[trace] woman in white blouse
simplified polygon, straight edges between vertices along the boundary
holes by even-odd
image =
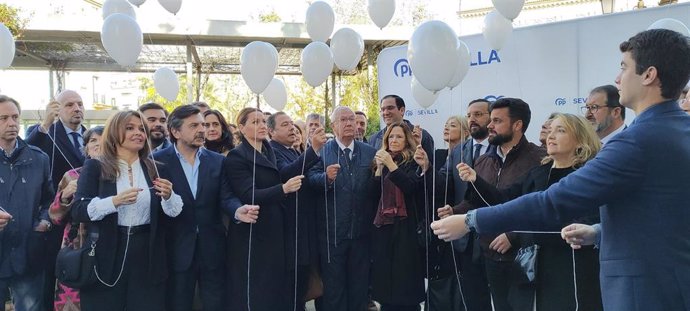
[[[164,224],[166,217],[176,217],[181,211],[183,203],[179,195],[173,193],[171,183],[161,167],[157,168],[149,157],[150,151],[147,141],[147,131],[139,113],[134,111],[124,111],[111,116],[106,124],[101,145],[102,155],[85,163],[77,185],[76,200],[72,209],[73,220],[86,223],[89,238],[97,238],[95,250],[97,282],[81,289],[81,310],[119,310],[136,311],[165,310],[165,280],[167,273]]]

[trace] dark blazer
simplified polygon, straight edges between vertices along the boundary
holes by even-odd
[[[373,183],[373,161],[376,151],[373,147],[355,140],[349,167],[346,162],[344,154],[334,138],[326,144],[321,151],[321,161],[310,170],[307,177],[309,185],[317,191],[316,197],[318,209],[317,214],[318,235],[323,237],[325,242],[326,224],[326,208],[328,212],[328,224],[330,243],[335,244],[336,240],[347,239],[355,239],[369,235],[373,220],[373,214],[377,201],[376,187]],[[325,167],[337,163],[341,166],[334,183],[330,184],[326,183]]]
[[[228,238],[229,266],[229,310],[245,310],[247,306],[247,265],[251,227],[251,242],[250,301],[252,310],[286,310],[290,304],[286,302],[285,287],[286,281],[284,231],[284,215],[282,203],[286,197],[283,192],[280,173],[276,165],[276,158],[273,150],[268,142],[263,141],[262,154],[257,151],[243,138],[242,143],[228,153],[228,172],[232,189],[244,204],[254,204],[260,206],[258,221],[254,225],[232,222],[230,225]]]
[[[226,231],[222,221],[222,212],[227,213],[232,219],[234,210],[241,206],[241,202],[233,195],[228,178],[222,173],[227,165],[225,156],[204,149],[200,149],[198,181],[196,199],[192,194],[182,166],[173,146],[172,145],[154,154],[155,159],[163,163],[170,175],[173,186],[173,191],[181,196],[184,205],[181,213],[176,218],[170,218],[167,235],[168,241],[170,263],[174,271],[185,271],[190,268],[196,249],[196,243],[199,243],[201,264],[213,269],[225,264],[226,249],[225,247]]]
[[[475,212],[478,232],[504,232],[514,230],[540,230],[565,219],[570,219],[601,211],[600,274],[604,310],[686,311],[690,309],[690,211],[688,204],[690,200],[690,164],[690,117],[681,110],[674,99],[651,106],[640,113],[628,128],[611,139],[595,158],[545,191],[528,194],[512,201]]]
[[[52,164],[52,174],[53,188],[57,189],[58,184],[65,172],[83,166],[83,156],[76,153],[72,143],[66,132],[62,121],[59,120],[48,129],[48,133],[43,133],[39,130],[40,126],[34,127],[32,132],[27,136],[26,141],[29,144],[37,147],[47,154]],[[83,126],[81,126],[84,131],[87,129]],[[54,147],[53,140],[55,141],[55,149]]]
[[[81,171],[77,186],[77,191],[75,195],[75,200],[71,209],[73,220],[87,224],[88,232],[98,232],[98,239],[96,249],[96,256],[98,273],[105,282],[112,283],[119,272],[119,262],[116,263],[116,251],[118,247],[118,213],[109,214],[99,221],[91,221],[87,209],[89,203],[93,197],[106,198],[117,194],[116,182],[101,180],[101,164],[98,160],[92,159],[86,161]],[[150,280],[154,283],[163,282],[167,277],[167,267],[164,223],[166,217],[161,206],[161,198],[155,194],[155,190],[151,190],[150,216],[151,220],[150,224],[151,230],[149,245],[150,249],[148,267]],[[153,186],[145,164],[142,161],[142,167],[148,186]],[[159,165],[158,170],[162,178],[169,179],[168,175],[163,167]]]
[[[313,238],[315,233],[315,219],[316,209],[313,203],[313,198],[314,192],[308,187],[307,183],[303,180],[302,187],[299,192],[299,205],[296,206],[295,194],[289,194],[283,202],[285,216],[284,220],[286,251],[287,257],[286,268],[290,270],[294,268],[295,240],[295,229],[298,229],[297,246],[297,262],[301,265],[308,265],[316,254],[316,242]],[[304,154],[298,155],[297,151],[288,148],[274,141],[269,142],[275,152],[277,168],[279,169],[281,178],[283,182],[295,176],[302,175],[306,175],[309,169],[319,162],[319,157],[314,151],[312,147],[308,147]],[[295,226],[296,215],[299,223]]]

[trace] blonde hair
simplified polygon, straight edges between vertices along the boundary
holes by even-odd
[[[457,115],[453,115],[447,119],[446,123],[449,121],[453,120],[459,123],[461,132],[460,135],[460,142],[462,142],[469,138],[470,134],[469,131],[468,121],[466,117],[465,116]]]
[[[383,150],[388,151],[388,139],[390,134],[394,128],[399,127],[403,130],[405,137],[405,141],[406,143],[404,148],[401,152],[402,160],[399,164],[406,163],[413,160],[416,147],[416,143],[414,139],[413,135],[406,123],[400,122],[389,125],[385,133],[383,138],[383,142],[380,149]]]
[[[101,163],[101,176],[104,180],[115,181],[120,176],[120,172],[118,162],[118,155],[117,151],[119,146],[121,146],[125,139],[126,127],[127,123],[134,117],[139,118],[144,129],[145,135],[145,139],[148,141],[149,131],[139,112],[130,110],[119,112],[111,116],[107,121],[103,131],[101,147],[101,155],[96,157]],[[153,162],[149,157],[151,152],[148,143],[145,143],[143,147],[138,153],[139,158],[145,165],[151,180],[158,178]]]
[[[579,167],[583,165],[588,161],[594,158],[601,148],[601,142],[590,122],[583,117],[567,113],[558,113],[551,119],[554,120],[558,119],[562,122],[566,132],[574,138],[578,147],[575,149],[574,154],[573,167]],[[552,163],[553,159],[551,156],[547,156],[542,160],[542,164]]]

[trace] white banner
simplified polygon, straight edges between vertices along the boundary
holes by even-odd
[[[444,124],[450,115],[466,115],[467,105],[472,99],[485,98],[491,101],[503,97],[519,97],[531,106],[532,118],[526,134],[530,141],[538,143],[538,134],[541,125],[551,112],[579,113],[590,90],[595,87],[607,84],[613,84],[620,68],[621,55],[618,45],[661,18],[676,18],[690,27],[690,3],[653,8],[522,28],[515,30],[504,48],[500,51],[491,50],[481,34],[459,38],[471,48],[471,67],[463,82],[451,91],[447,89],[442,91],[434,105],[426,109],[421,108],[411,95],[410,84],[412,73],[406,58],[407,45],[384,49],[378,57],[379,97],[391,94],[399,95],[406,101],[406,118],[428,130],[433,136],[438,148],[442,148],[442,133]],[[632,110],[626,112],[626,124],[634,118]]]

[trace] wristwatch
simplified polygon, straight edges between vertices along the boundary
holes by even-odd
[[[476,212],[474,211],[469,211],[466,215],[465,220],[465,224],[469,231],[472,232],[476,232]]]

